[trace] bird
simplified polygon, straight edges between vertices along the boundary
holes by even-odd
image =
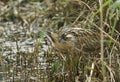
[[[50,32],[48,31],[47,33],[48,37],[50,40],[52,44],[52,45],[57,52],[58,52],[57,54],[60,60],[62,56],[62,60],[64,60],[65,66],[66,71],[68,71],[68,76],[70,79],[70,81],[75,82],[75,78],[76,76],[80,76],[83,75],[85,69],[85,65],[89,59],[90,56],[95,56],[100,54],[98,54],[100,51],[100,33],[97,31],[91,29],[87,29],[76,27],[72,28],[68,28],[61,30],[62,31],[58,33],[54,32]],[[81,75],[80,70],[80,68],[83,71]],[[82,57],[82,61],[81,59]]]
[[[95,52],[99,53],[100,47],[100,33],[91,29],[87,29],[75,27],[76,28],[72,28],[66,29],[59,34],[54,32],[49,32],[47,33],[51,40],[55,49],[60,52],[65,54],[68,53],[66,54],[71,54],[73,51],[73,55],[75,53],[77,54],[81,52],[87,53],[88,54],[92,53],[93,54]]]

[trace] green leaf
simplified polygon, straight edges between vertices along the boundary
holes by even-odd
[[[52,72],[51,70],[52,74],[57,71],[59,70],[60,66],[60,62],[61,61],[58,60],[54,61],[52,68]]]

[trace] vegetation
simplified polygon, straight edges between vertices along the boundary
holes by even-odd
[[[119,82],[120,78],[120,23],[119,25],[120,19],[120,0],[115,0],[117,1],[111,0],[0,0],[0,82],[57,82]],[[60,48],[54,46],[54,41],[49,37],[47,33],[50,32],[57,33],[58,37],[59,36],[69,31],[65,30],[68,29],[75,28],[75,27],[84,29],[85,30],[92,30],[98,33],[99,37],[100,45],[97,46],[101,49],[93,54],[90,53],[84,54],[81,49],[81,53],[75,53],[71,50],[64,54],[63,52],[67,50],[67,47],[60,51]],[[62,37],[62,39],[64,38],[66,37]],[[94,47],[97,45],[93,45]]]

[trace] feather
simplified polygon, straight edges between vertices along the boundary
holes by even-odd
[[[87,53],[91,53],[91,52],[93,53],[95,51],[99,51],[100,47],[100,34],[97,32],[89,29],[75,28],[70,28],[72,29],[68,29],[62,32],[63,33],[59,35],[59,34],[51,32],[49,33],[48,34],[53,42],[55,49],[62,53],[69,53],[69,55],[71,51],[76,53],[80,53],[82,51]]]

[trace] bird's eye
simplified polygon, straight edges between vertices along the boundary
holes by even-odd
[[[60,36],[59,39],[65,39],[65,35],[64,34]]]

